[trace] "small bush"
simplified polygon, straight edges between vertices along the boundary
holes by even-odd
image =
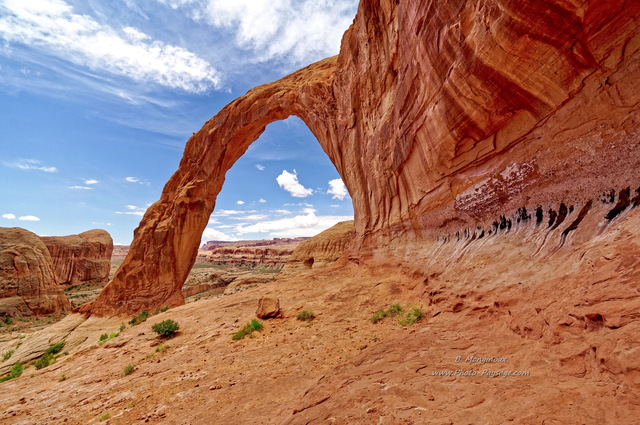
[[[148,311],[142,311],[140,314],[133,316],[131,320],[129,322],[130,325],[134,326],[141,323],[146,321],[150,315]]]
[[[111,415],[110,412],[106,412],[97,419],[101,422],[105,421],[110,418]]]
[[[263,327],[262,323],[257,320],[258,319],[253,319],[252,321],[246,324],[237,332],[232,336],[232,340],[239,340],[250,334],[255,331],[260,331]]]
[[[123,375],[126,376],[132,373],[136,368],[137,367],[133,364],[130,364],[126,366],[123,371]]]
[[[46,367],[55,362],[55,358],[53,354],[47,353],[46,353],[37,360],[35,364],[36,369],[41,369]]]
[[[387,314],[390,316],[396,316],[402,313],[402,308],[400,304],[392,304],[387,310]]]
[[[11,357],[15,350],[10,350],[6,352],[1,356],[3,357],[3,361],[5,361],[9,359]]]
[[[374,313],[372,317],[371,318],[371,322],[373,323],[377,323],[383,320],[387,315],[386,311],[382,309],[375,313]]]
[[[10,372],[5,376],[1,378],[0,379],[0,383],[3,382],[19,377],[22,374],[23,370],[23,366],[21,363],[17,363],[15,364],[14,364]]]
[[[399,322],[402,325],[409,325],[414,324],[424,318],[424,312],[419,308],[413,308],[407,312],[404,319]]]
[[[101,335],[99,339],[98,344],[101,345],[108,341],[109,340],[119,336],[119,333],[114,332],[114,333],[107,334],[107,333]]]
[[[297,315],[296,319],[302,321],[310,321],[314,319],[315,318],[315,314],[313,311],[309,311],[305,310],[306,311],[302,311]]]
[[[120,333],[124,331],[126,328],[126,326],[123,322],[120,326],[119,331]]]
[[[58,382],[62,382],[68,379],[66,375],[63,374],[58,380]]]
[[[6,325],[12,325],[13,323],[12,319],[8,317],[4,317],[2,320],[3,324]]]
[[[162,322],[156,324],[152,326],[152,330],[162,337],[168,338],[173,336],[175,332],[179,329],[179,324],[171,319],[169,319]]]
[[[66,343],[65,341],[61,341],[56,344],[51,346],[47,349],[46,354],[49,354],[54,355],[60,352]]]
[[[170,347],[164,344],[160,344],[155,348],[155,352],[162,353],[168,349]]]

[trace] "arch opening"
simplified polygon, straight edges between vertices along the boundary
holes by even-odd
[[[335,101],[331,84],[336,62],[334,57],[312,65],[273,83],[254,88],[225,107],[188,140],[178,169],[165,185],[160,199],[149,207],[136,230],[128,255],[98,298],[80,310],[85,313],[98,315],[127,314],[164,305],[173,306],[184,304],[181,289],[196,259],[203,232],[207,226],[228,171],[259,137],[270,123],[283,120],[292,115],[299,117],[313,134],[348,187],[340,157],[339,147],[336,142],[337,124]]]

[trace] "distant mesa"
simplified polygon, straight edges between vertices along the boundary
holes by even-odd
[[[75,285],[90,282],[100,284],[107,282],[110,270],[113,244],[110,234],[103,230],[91,230],[78,235],[64,236],[40,237],[30,231],[19,228],[0,228],[0,316],[20,316],[45,315],[72,308],[71,304],[63,291],[65,285]]]
[[[90,282],[101,284],[107,283],[109,276],[111,264],[111,258],[114,246],[113,241],[109,233],[103,230],[91,230],[77,235],[41,237],[51,255],[55,277],[58,284],[75,285]]]
[[[53,268],[52,258],[46,246],[37,235],[27,230],[19,228],[0,228],[0,316],[7,316],[12,317],[50,314],[62,310],[70,309],[71,305],[61,287],[57,284]]]
[[[316,270],[332,264],[343,255],[353,237],[354,229],[354,221],[346,221],[339,223],[298,245],[289,258],[283,270],[283,274],[287,275],[293,273],[298,273],[302,271]]]

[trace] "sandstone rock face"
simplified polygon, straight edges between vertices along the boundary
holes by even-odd
[[[23,316],[47,314],[70,308],[70,302],[56,283],[52,267],[52,261],[48,249],[37,235],[24,229],[18,228],[0,228],[0,316]]]
[[[353,221],[341,222],[300,244],[292,253],[282,271],[285,274],[296,273],[307,270],[314,270],[325,267],[333,263],[342,256],[353,236],[354,228]]]
[[[225,107],[188,141],[180,167],[165,186],[160,200],[146,210],[127,258],[99,298],[84,311],[99,314],[126,313],[156,306],[182,304],[180,289],[195,259],[200,238],[228,170],[270,122],[296,114],[308,125],[337,169],[352,196],[355,214],[355,234],[347,255],[359,263],[390,263],[411,267],[421,262],[420,242],[461,232],[488,232],[496,220],[524,207],[528,211],[586,202],[607,189],[619,190],[640,183],[640,136],[639,92],[640,2],[623,0],[549,1],[458,0],[414,2],[362,1],[352,27],[344,34],[340,56],[321,61],[273,83],[257,87]],[[507,218],[499,220],[498,227],[506,226]]]
[[[111,257],[113,250],[113,242],[109,233],[103,230],[95,229],[77,235],[63,236],[41,237],[51,255],[55,277],[58,284],[67,284],[74,285],[86,282],[107,283],[111,265]]]

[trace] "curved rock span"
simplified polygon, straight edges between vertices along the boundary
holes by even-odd
[[[71,307],[70,303],[66,296],[56,282],[52,266],[51,258],[46,246],[35,233],[20,228],[0,228],[0,316],[25,316],[54,313]]]
[[[51,255],[55,277],[58,284],[76,285],[87,282],[104,283],[108,282],[111,264],[111,257],[113,250],[113,241],[109,233],[103,230],[95,229],[77,235],[41,237]]]
[[[307,67],[276,82],[259,86],[225,107],[188,141],[180,166],[164,188],[161,199],[148,209],[137,230],[129,255],[98,299],[83,311],[98,314],[128,313],[151,307],[184,303],[180,289],[195,259],[200,239],[227,171],[270,122],[296,114],[307,124],[337,169],[352,196],[355,213],[355,234],[346,256],[360,263],[392,263],[411,267],[420,260],[419,242],[469,228],[490,227],[497,217],[524,207],[533,212],[537,207],[585,202],[607,189],[621,189],[639,182],[639,92],[640,2],[627,0],[567,2],[563,1],[450,0],[417,2],[384,0],[378,2],[362,1],[352,27],[344,34],[340,54]]]

